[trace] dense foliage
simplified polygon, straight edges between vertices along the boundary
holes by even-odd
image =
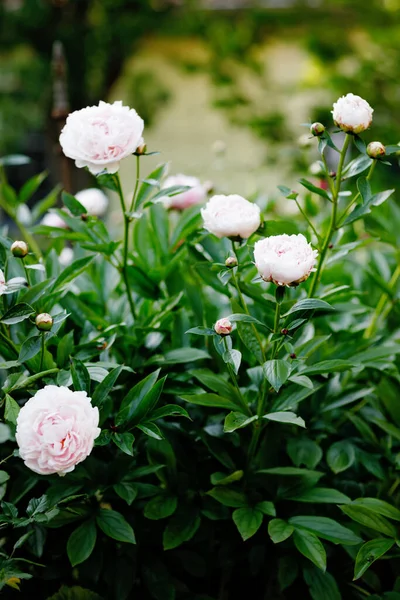
[[[398,352],[398,209],[391,197],[394,190],[376,191],[372,174],[390,168],[383,160],[370,158],[359,135],[348,135],[341,152],[326,132],[317,138],[327,189],[303,178],[295,191],[281,186],[282,202],[295,202],[300,210],[298,218],[270,219],[270,205],[263,208],[263,225],[246,241],[219,239],[203,230],[199,205],[178,212],[166,210],[161,198],[183,192],[179,187],[161,190],[166,164],[140,178],[132,201],[123,197],[118,175],[99,175],[97,183],[120,194],[126,243],[113,240],[102,220],[89,216],[75,197],[62,193],[65,210],[55,209],[68,228],[39,225],[28,231],[18,219],[17,207],[41,187],[42,176],[34,177],[17,194],[2,177],[0,202],[4,211],[17,221],[31,252],[23,259],[14,255],[5,225],[0,240],[0,258],[6,281],[1,288],[1,402],[5,417],[1,425],[1,557],[0,584],[6,597],[38,597],[56,600],[114,598],[217,600],[240,598],[249,593],[256,599],[310,598],[317,600],[372,598],[399,600],[398,564],[400,432]],[[90,456],[64,477],[37,475],[22,463],[14,439],[19,409],[40,389],[50,384],[86,391],[100,412],[101,433]],[[285,288],[261,281],[253,263],[256,240],[281,233],[303,233],[319,251],[318,270],[298,286]],[[219,336],[212,325],[221,317],[228,317],[235,327],[231,335]],[[58,201],[56,192],[34,207],[35,222]],[[327,173],[324,152],[328,146],[338,157],[337,174]],[[38,313],[51,313],[54,322],[50,330],[38,329],[34,322]],[[63,246],[73,246],[75,260],[68,266],[59,262]],[[136,156],[137,165],[146,170],[146,156]],[[356,158],[345,155],[349,145]]]

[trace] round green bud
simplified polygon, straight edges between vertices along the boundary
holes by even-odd
[[[52,328],[53,324],[53,319],[50,314],[46,313],[41,313],[36,316],[35,323],[38,330],[43,331],[48,331]]]
[[[386,153],[386,149],[384,145],[380,142],[378,141],[373,141],[368,144],[367,149],[367,154],[372,158],[379,158],[385,155]]]
[[[310,133],[314,136],[321,136],[325,131],[325,127],[322,123],[318,122],[316,122],[312,124],[310,128]]]
[[[238,265],[238,262],[236,257],[234,256],[230,256],[226,259],[225,264],[225,266],[228,268],[232,268]]]
[[[20,258],[24,258],[28,253],[29,249],[28,250],[28,245],[23,241],[15,241],[11,246],[11,251],[14,257]]]

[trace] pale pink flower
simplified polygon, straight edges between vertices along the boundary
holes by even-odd
[[[21,409],[17,418],[16,440],[19,447],[19,454],[28,468],[37,473],[44,475],[56,474],[63,475],[74,470],[75,466],[84,460],[91,453],[95,440],[100,433],[98,408],[92,406],[90,399],[84,391],[72,391],[68,388],[63,386],[48,385],[36,393]]]
[[[67,229],[69,227],[68,226],[65,222],[57,213],[53,212],[50,212],[46,213],[41,222],[41,224],[46,226],[63,229]]]
[[[207,197],[207,192],[206,187],[202,184],[198,178],[181,174],[167,177],[161,189],[165,189],[177,186],[185,186],[190,188],[190,189],[172,196],[165,196],[162,200],[165,207],[180,210],[187,208],[193,205],[201,203],[205,201]]]
[[[75,198],[79,201],[86,210],[89,215],[98,217],[102,217],[106,213],[109,203],[108,198],[104,192],[97,188],[88,188],[82,190],[75,194]]]
[[[266,281],[273,282],[278,285],[284,285],[288,286],[295,285],[307,279],[310,274],[314,269],[318,252],[311,247],[311,245],[302,234],[294,235],[282,234],[284,235],[271,236],[255,242],[254,251],[255,264],[260,276]]]
[[[66,156],[75,160],[75,164],[79,168],[88,167],[89,171],[96,175],[103,171],[110,173],[116,173],[119,168],[119,164],[122,159],[134,153],[138,147],[143,144],[143,136],[144,122],[134,109],[122,105],[121,100],[110,104],[100,101],[99,106],[91,106],[71,113],[68,117],[60,136],[60,144]]]
[[[229,335],[232,331],[232,324],[229,320],[228,318],[221,318],[215,323],[214,328],[215,332],[220,335],[223,336]]]
[[[366,100],[365,100],[359,96],[350,93],[345,96],[340,97],[333,105],[332,113],[335,124],[340,127],[343,131],[357,134],[362,132],[369,128],[372,122],[373,114],[373,110]]]
[[[212,197],[201,211],[205,228],[219,238],[226,237],[236,237],[247,238],[259,228],[261,220],[260,217],[260,208],[255,204],[250,202],[241,196],[236,194],[232,195],[216,195]]]

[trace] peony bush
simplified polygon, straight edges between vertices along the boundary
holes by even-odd
[[[400,452],[398,288],[399,211],[391,190],[377,191],[373,171],[388,169],[399,147],[375,142],[367,147],[359,134],[371,126],[373,109],[361,98],[350,93],[333,104],[333,123],[311,123],[309,138],[320,150],[318,179],[300,179],[295,190],[282,185],[277,202],[218,193],[207,199],[211,187],[192,177],[168,175],[166,163],[147,173],[142,118],[119,102],[86,108],[70,115],[59,139],[65,155],[96,176],[93,187],[73,195],[63,191],[58,209],[58,188],[30,210],[25,206],[44,178],[38,174],[17,192],[10,187],[2,169],[0,205],[16,227],[2,226],[0,241],[0,285],[1,465],[0,476],[1,524],[0,587],[5,596],[59,600],[87,599],[228,600],[250,595],[259,600],[310,598],[314,600],[370,599],[399,599]],[[121,239],[113,239],[103,220],[108,204],[107,191],[119,200],[124,223]],[[121,160],[136,162],[136,184],[132,196],[124,197],[118,171]],[[286,202],[296,207],[298,216],[287,217]],[[31,226],[21,221],[24,206]]]

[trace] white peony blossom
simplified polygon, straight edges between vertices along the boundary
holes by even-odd
[[[271,236],[263,239],[255,243],[254,252],[255,264],[260,275],[265,281],[272,282],[278,285],[284,285],[288,286],[295,285],[307,279],[310,274],[314,269],[318,252],[311,247],[311,245],[302,234],[294,235],[282,234],[284,235]]]
[[[68,228],[67,224],[65,222],[57,213],[53,212],[49,212],[44,216],[40,224],[51,227],[64,229]]]
[[[201,211],[205,229],[220,238],[225,237],[235,237],[248,238],[257,230],[260,225],[260,208],[255,204],[248,201],[239,195],[215,195],[210,199],[206,205]]]
[[[60,135],[60,144],[66,156],[75,160],[75,164],[79,168],[88,167],[89,171],[96,175],[103,171],[110,173],[116,173],[119,169],[119,164],[121,160],[135,152],[137,148],[143,144],[143,136],[144,122],[134,109],[122,105],[121,100],[110,104],[100,101],[99,105],[88,107],[71,113],[68,117],[65,125]]]
[[[108,198],[104,192],[97,188],[90,188],[79,191],[75,194],[75,198],[83,205],[89,215],[98,217],[102,217],[106,213],[109,203]]]
[[[5,276],[2,270],[0,268],[0,295],[13,293],[20,290],[21,288],[26,286],[27,282],[23,277],[15,277],[10,279],[6,282]]]
[[[335,124],[340,127],[343,131],[357,134],[362,132],[369,128],[372,122],[373,114],[373,110],[367,102],[359,96],[350,93],[345,96],[340,97],[333,105],[332,113]]]
[[[202,185],[199,179],[195,177],[182,174],[174,175],[166,178],[161,189],[165,189],[177,186],[188,186],[190,189],[172,196],[165,196],[162,200],[165,207],[180,210],[182,210],[196,204],[204,202],[207,196],[207,191],[204,185]]]
[[[59,263],[64,266],[68,266],[69,265],[73,262],[74,254],[73,249],[69,247],[64,247],[61,252],[59,256]]]
[[[36,393],[33,397],[29,399],[19,412],[17,419],[16,440],[19,447],[19,452],[27,467],[37,473],[44,475],[56,473],[62,475],[71,471],[91,453],[95,439],[100,435],[98,408],[92,406],[90,399],[84,391],[71,391],[68,387],[48,385]]]

